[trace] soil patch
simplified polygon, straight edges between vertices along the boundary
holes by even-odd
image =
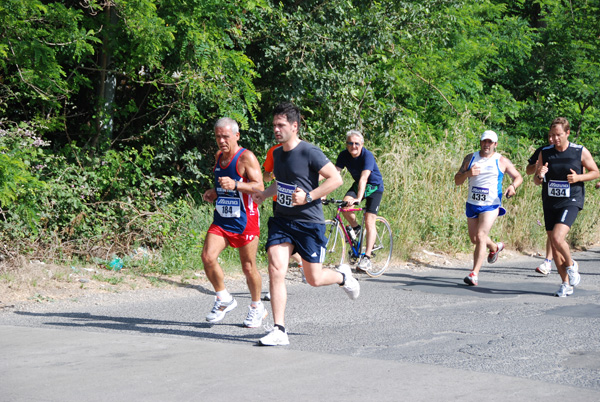
[[[117,295],[140,298],[165,297],[166,293],[174,296],[190,288],[195,288],[203,292],[212,293],[212,288],[203,270],[180,275],[139,274],[125,267],[118,271],[112,271],[101,265],[94,265],[85,267],[50,264],[35,260],[28,260],[22,257],[15,265],[14,261],[10,267],[0,265],[0,309],[18,309],[30,304],[51,302],[65,300],[78,301],[98,296]],[[422,248],[408,261],[393,261],[389,270],[423,270],[455,266],[466,267],[472,262],[472,254],[447,255]],[[246,287],[245,278],[241,272],[226,274],[227,287],[233,291],[243,291]],[[301,280],[299,269],[291,268],[288,272],[288,280]],[[266,266],[259,269],[263,278],[263,288],[268,289],[268,278]],[[524,255],[508,250],[501,254],[501,258],[514,258]]]

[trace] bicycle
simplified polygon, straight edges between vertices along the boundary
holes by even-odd
[[[339,265],[343,263],[346,256],[346,245],[349,245],[348,255],[350,264],[353,265],[358,263],[365,250],[366,232],[364,221],[364,208],[356,206],[348,206],[344,200],[326,199],[321,201],[323,205],[336,204],[337,208],[334,218],[325,221],[327,238],[326,255],[323,264],[324,267],[330,267]],[[387,268],[391,259],[393,247],[393,241],[392,232],[389,224],[385,218],[377,215],[375,223],[377,234],[374,246],[371,253],[371,267],[365,271],[370,277],[376,277],[382,275]],[[360,232],[353,241],[343,223],[340,213],[341,210],[348,211],[363,212],[362,224]]]

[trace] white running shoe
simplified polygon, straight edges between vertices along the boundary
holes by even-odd
[[[270,292],[267,292],[265,296],[263,297],[263,301],[269,301],[271,300],[271,296]]]
[[[248,306],[249,310],[246,318],[243,323],[244,326],[248,328],[256,328],[262,326],[262,320],[269,314],[265,307],[261,302],[260,305],[255,308]]]
[[[547,260],[545,260],[536,268],[536,272],[546,276],[551,272],[552,266],[552,262]]]
[[[289,340],[287,332],[283,332],[277,327],[276,327],[266,335],[259,340],[259,344],[265,346],[282,346],[289,345]]]
[[[365,255],[363,255],[360,260],[357,266],[357,269],[364,271],[370,270],[372,266],[371,261],[369,256]]]
[[[352,275],[350,266],[346,264],[340,264],[336,270],[344,275],[345,279],[345,282],[343,286],[341,285],[348,296],[352,301],[358,298],[360,291],[360,284]]]
[[[578,285],[580,283],[581,279],[580,275],[578,271],[578,264],[574,259],[573,262],[573,266],[569,267],[567,267],[567,272],[569,280],[569,284],[574,287]]]
[[[559,289],[556,293],[555,296],[560,297],[565,297],[573,294],[573,287],[566,283],[562,283]]]
[[[463,279],[466,284],[470,286],[478,286],[478,277],[473,271],[471,272],[470,272],[468,276],[467,276]]]
[[[224,318],[226,313],[232,310],[237,307],[237,302],[234,297],[230,302],[222,302],[219,298],[215,297],[215,302],[213,307],[210,313],[206,317],[206,321],[211,323],[215,323],[220,321]]]
[[[497,245],[497,251],[495,252],[490,252],[487,259],[488,263],[494,263],[497,261],[499,253],[504,250],[505,246],[503,242],[498,242]]]

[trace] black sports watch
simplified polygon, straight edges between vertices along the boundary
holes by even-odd
[[[306,195],[306,201],[307,203],[311,203],[313,200],[309,192],[307,192]]]

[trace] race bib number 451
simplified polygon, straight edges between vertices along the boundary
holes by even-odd
[[[283,183],[278,181],[277,184],[277,204],[286,207],[292,207],[292,196],[296,189],[295,185]]]
[[[238,218],[242,215],[240,214],[241,208],[241,200],[237,198],[221,197],[217,199],[216,205],[216,209],[220,216],[227,218]]]
[[[570,185],[568,181],[562,181],[550,180],[548,183],[548,195],[552,197],[570,197]]]

